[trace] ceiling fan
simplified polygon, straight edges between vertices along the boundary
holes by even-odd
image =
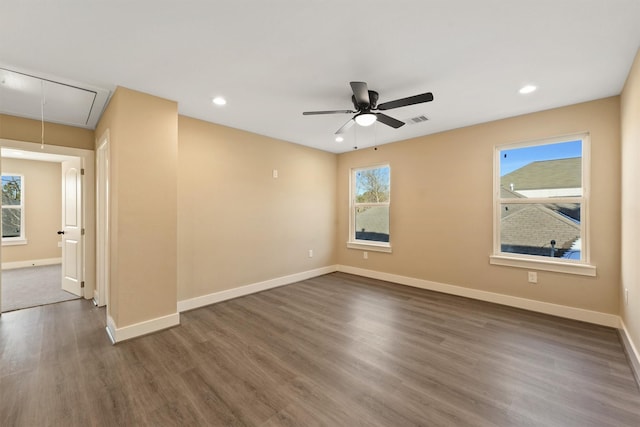
[[[432,93],[429,92],[409,97],[383,103],[378,105],[377,103],[379,95],[376,91],[368,90],[367,83],[363,82],[349,82],[353,92],[352,100],[355,110],[340,110],[303,112],[303,115],[342,114],[356,114],[351,119],[335,132],[335,134],[341,134],[345,132],[355,123],[364,126],[368,126],[378,121],[384,124],[397,129],[405,124],[405,123],[378,111],[383,111],[416,104],[429,102],[434,99]]]

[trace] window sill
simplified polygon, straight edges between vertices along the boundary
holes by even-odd
[[[363,250],[377,252],[391,253],[392,249],[390,245],[386,243],[380,244],[373,243],[351,242],[347,242],[347,248]]]
[[[26,239],[13,239],[9,240],[3,239],[2,242],[2,246],[8,246],[21,245],[25,245],[28,243]]]
[[[492,255],[489,259],[490,264],[520,268],[555,272],[578,275],[596,277],[596,266],[592,265],[564,262],[519,258],[500,255]]]

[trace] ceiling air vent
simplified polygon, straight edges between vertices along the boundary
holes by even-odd
[[[406,122],[409,124],[415,124],[428,121],[429,120],[426,116],[422,115],[419,116],[407,119]]]

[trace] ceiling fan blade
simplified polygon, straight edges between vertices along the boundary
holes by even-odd
[[[304,112],[301,114],[306,115],[315,115],[330,114],[355,113],[355,111],[351,110],[331,110],[327,111],[316,111]]]
[[[398,128],[404,125],[405,123],[389,116],[382,113],[375,113],[378,121],[389,126],[397,129]]]
[[[347,131],[355,122],[356,121],[352,118],[347,122],[339,129],[335,132],[336,135],[341,134]]]
[[[357,104],[361,107],[365,108],[370,105],[370,100],[368,88],[367,83],[363,82],[350,82],[351,87]]]
[[[377,110],[387,110],[401,107],[411,105],[427,102],[433,101],[433,96],[431,92],[421,94],[388,102],[378,105]]]

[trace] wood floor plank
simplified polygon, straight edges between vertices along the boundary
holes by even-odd
[[[5,314],[0,317],[0,426],[56,425],[73,426],[169,426],[196,425],[233,426],[640,426],[640,395],[615,329],[340,273],[334,273],[183,313],[180,326],[112,346],[105,335],[105,312],[82,299]]]

